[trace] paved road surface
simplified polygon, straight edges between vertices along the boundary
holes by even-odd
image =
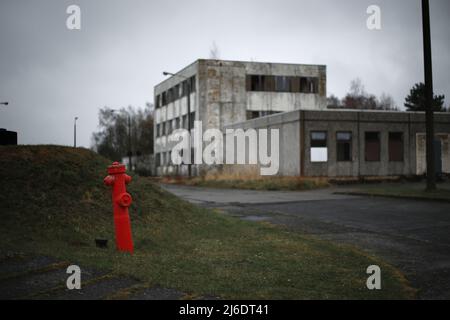
[[[332,193],[343,189],[330,189],[302,192],[287,192],[228,190],[169,185],[162,185],[165,189],[189,201],[207,207],[217,208],[243,219],[257,221],[265,220],[326,239],[354,245],[368,252],[379,256],[402,270],[413,286],[419,289],[419,299],[450,299],[450,203],[359,196],[337,195]]]

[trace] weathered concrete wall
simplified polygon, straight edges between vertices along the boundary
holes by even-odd
[[[260,118],[228,126],[230,128],[278,128],[280,132],[280,175],[292,175],[340,177],[374,176],[407,175],[423,174],[426,168],[424,140],[416,137],[424,137],[425,129],[425,118],[423,113],[343,110],[335,111],[318,111],[299,110],[291,112]],[[442,171],[450,174],[450,113],[437,113],[435,117],[435,127],[436,137],[441,140],[442,164]],[[311,162],[311,151],[310,137],[312,131],[325,131],[327,136],[328,162]],[[365,156],[365,132],[380,132],[380,161],[366,161]],[[351,161],[337,161],[337,145],[336,136],[337,132],[352,132],[351,151]],[[389,132],[403,132],[403,161],[389,161]]]
[[[347,110],[343,111],[305,112],[305,147],[304,170],[306,176],[377,176],[400,175],[410,175],[421,174],[417,170],[417,145],[416,134],[425,132],[424,113],[394,112],[368,111],[355,111]],[[310,131],[325,130],[328,134],[328,163],[311,163],[309,154],[310,146]],[[337,131],[351,131],[353,136],[352,143],[352,162],[338,162],[336,155],[336,135]],[[380,132],[380,161],[365,161],[365,132]],[[389,161],[389,145],[388,141],[389,132],[403,132],[403,161]],[[436,133],[450,133],[450,114],[436,114],[435,121]],[[443,143],[442,150],[443,171],[447,170],[450,157],[447,144]]]
[[[170,151],[174,144],[169,142],[167,136],[157,137],[156,126],[166,121],[173,120],[187,114],[187,98],[186,96],[155,110],[154,135],[154,154]],[[156,98],[157,96],[178,84],[182,83],[185,79],[196,75],[196,88],[198,88],[198,62],[194,62],[176,74],[180,76],[171,77],[154,87],[154,94],[155,100],[154,105],[156,105]],[[190,106],[191,112],[195,112],[197,120],[198,118],[198,114],[197,110],[199,110],[198,103],[199,105],[197,90],[190,94]]]
[[[300,130],[299,113],[297,110],[296,112],[284,113],[250,120],[245,122],[233,124],[225,127],[228,129],[241,129],[245,130],[252,129],[267,129],[270,136],[270,130],[275,129],[279,129],[279,153],[280,157],[279,162],[279,170],[278,175],[289,176],[293,176],[300,175],[300,147],[299,143],[300,139]],[[248,145],[246,145],[246,150],[241,150],[239,151],[248,153]]]
[[[199,110],[200,118],[203,122],[203,129],[216,128],[221,129],[225,125],[246,120],[245,80],[245,71],[244,64],[240,62],[215,60],[199,60]]]
[[[245,70],[246,74],[283,76],[316,77],[319,79],[319,90],[318,94],[293,93],[279,92],[247,92],[247,109],[255,111],[273,111],[286,112],[301,109],[308,109],[315,110],[326,109],[327,104],[326,95],[326,66],[322,65],[283,64],[275,63],[259,63],[245,62]]]
[[[155,87],[154,97],[180,83],[187,77],[196,76],[196,92],[191,94],[191,111],[196,111],[195,119],[203,122],[203,131],[212,128],[221,129],[230,124],[246,121],[247,117],[247,111],[270,111],[283,112],[298,109],[321,109],[326,108],[326,67],[317,65],[282,64],[215,60],[199,60],[182,70],[175,76],[169,78]],[[275,92],[247,92],[246,76],[250,74],[289,76],[315,77],[319,79],[319,92],[315,94]],[[156,126],[164,122],[172,121],[173,126],[175,119],[187,114],[187,98],[184,97],[155,110],[155,136],[154,151],[157,157],[161,153],[168,153],[175,143],[169,143],[167,135],[156,137]],[[164,165],[157,169],[158,174],[183,174],[187,172],[186,166],[176,167]],[[286,150],[285,172],[296,172],[290,168],[299,164],[287,154],[292,150]],[[198,172],[206,166],[192,166],[194,172]],[[283,143],[291,142],[289,137],[283,136]]]

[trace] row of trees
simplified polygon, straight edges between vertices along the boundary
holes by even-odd
[[[386,110],[399,111],[400,109],[395,103],[394,99],[389,94],[383,93],[379,98],[372,94],[367,93],[361,79],[358,78],[351,81],[350,86],[350,90],[342,100],[332,94],[328,99],[328,108],[333,109],[345,108],[346,109],[358,109],[381,110]],[[422,83],[416,83],[405,100],[404,105],[407,111],[425,111],[426,107],[425,100],[425,85]],[[444,107],[445,95],[434,95],[433,100],[433,111],[450,111]]]
[[[108,107],[101,108],[99,111],[99,131],[92,134],[92,148],[100,154],[112,160],[120,160],[125,156],[130,154],[135,156],[148,155],[153,152],[153,104],[147,103],[144,109],[130,107],[114,110]]]

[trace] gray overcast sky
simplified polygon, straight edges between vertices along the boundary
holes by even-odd
[[[0,106],[0,127],[19,132],[19,144],[38,144],[45,143],[69,145],[73,143],[73,117],[78,115],[78,140],[80,145],[89,147],[92,132],[97,129],[99,108],[106,105],[115,108],[131,105],[144,108],[146,102],[153,102],[153,86],[164,79],[161,72],[165,70],[175,72],[199,58],[208,58],[213,40],[218,45],[221,59],[318,64],[326,64],[328,73],[328,95],[344,96],[353,78],[360,76],[368,92],[378,95],[384,92],[391,94],[399,106],[403,106],[403,99],[413,84],[423,80],[422,29],[420,0],[338,0],[270,0],[146,0],[46,1],[0,0],[0,101],[10,101],[9,107]],[[436,93],[444,93],[448,105],[450,94],[450,64],[449,60],[450,0],[430,0],[432,27],[434,82]],[[372,4],[380,5],[382,12],[382,31],[371,31],[366,28],[367,7]],[[71,31],[66,28],[66,9],[71,3],[81,6],[81,31]]]

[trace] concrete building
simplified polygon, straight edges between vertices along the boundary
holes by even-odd
[[[426,172],[425,114],[421,112],[399,112],[364,110],[326,110],[318,111],[298,110],[234,124],[226,127],[230,128],[255,129],[278,129],[280,138],[279,148],[280,158],[279,175],[290,176],[324,177],[394,176],[404,176],[421,175]],[[437,172],[450,174],[450,113],[435,113],[435,144],[436,166]]]
[[[198,60],[154,88],[155,108],[154,149],[157,175],[184,175],[188,174],[187,165],[175,166],[171,164],[171,150],[175,144],[168,141],[169,136],[175,129],[188,128],[188,92],[190,87],[190,128],[194,128],[194,120],[202,121],[203,131],[212,128],[223,129],[279,129],[280,140],[279,144],[280,160],[278,174],[286,176],[358,177],[363,176],[399,176],[422,175],[426,171],[425,148],[425,113],[361,110],[326,110],[326,67],[322,65],[308,65],[209,60]],[[450,173],[450,113],[438,113],[435,117],[436,140],[435,145],[437,172]],[[211,170],[210,166],[191,165],[192,175],[199,175],[204,169]],[[238,150],[247,154],[249,150]]]
[[[158,85],[154,87],[155,106],[154,151],[156,159],[157,174],[187,174],[187,166],[170,166],[170,151],[174,145],[168,142],[168,136],[175,130],[181,128],[188,129],[188,101],[187,92],[190,87],[190,109],[191,115],[190,128],[194,127],[194,120],[203,122],[203,130],[211,128],[221,129],[228,125],[268,115],[296,110],[321,110],[326,108],[326,66],[318,65],[286,64],[213,60],[198,60]],[[193,174],[197,174],[199,168],[193,164],[192,168]]]
[[[17,132],[11,131],[9,131],[3,128],[0,128],[0,145],[17,145],[18,138],[17,137]]]

